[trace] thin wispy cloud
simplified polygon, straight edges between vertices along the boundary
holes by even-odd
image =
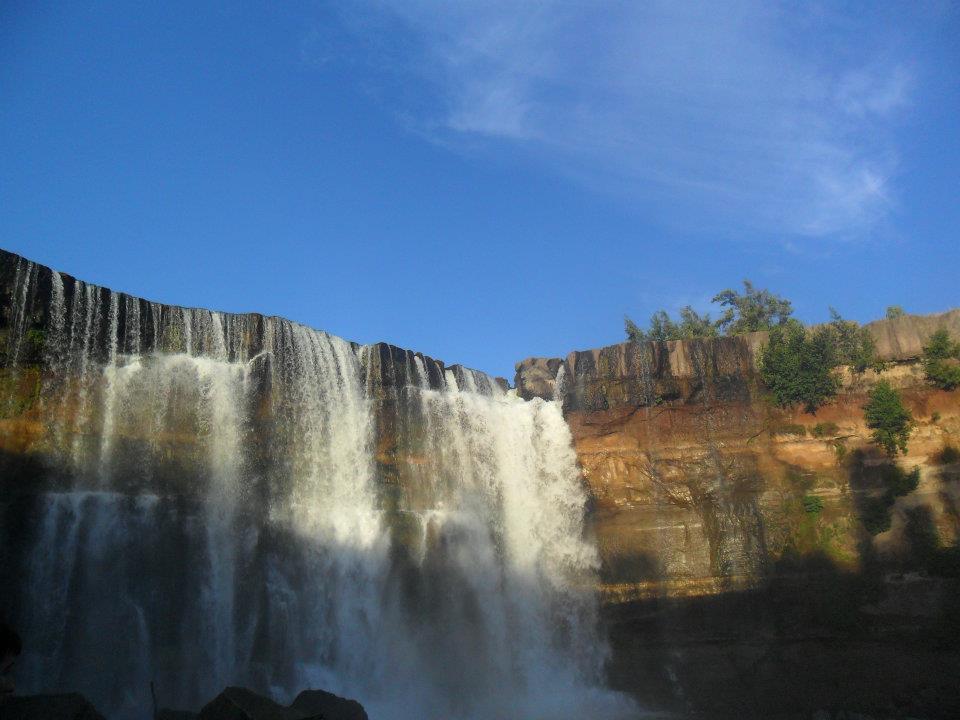
[[[694,3],[690,2],[595,3],[533,2],[436,3],[400,0],[371,4],[366,11],[391,19],[390,31],[406,39],[390,57],[392,66],[427,88],[432,100],[412,115],[422,131],[443,142],[505,142],[530,151],[559,171],[681,217],[694,211],[709,220],[793,236],[863,236],[894,207],[898,157],[892,131],[911,104],[914,81],[911,59],[892,52],[869,19],[838,18],[818,9],[797,10],[767,2]]]

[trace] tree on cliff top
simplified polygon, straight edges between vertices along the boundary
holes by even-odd
[[[638,327],[629,317],[625,317],[625,329],[629,340],[636,341],[660,341],[677,340],[716,336],[719,332],[715,323],[708,314],[701,315],[688,305],[681,309],[679,322],[672,319],[666,311],[660,309],[651,316],[649,329],[645,331]]]
[[[868,403],[864,408],[867,427],[872,430],[872,440],[882,448],[889,456],[894,456],[899,452],[906,453],[909,436],[913,428],[913,415],[904,407],[901,396],[887,381],[881,381],[870,391]]]
[[[922,361],[925,373],[926,379],[940,389],[953,390],[960,385],[960,364],[956,361],[960,360],[960,343],[953,341],[946,329],[941,328],[932,335],[923,350]]]
[[[839,391],[841,381],[833,370],[838,364],[833,338],[828,326],[809,330],[796,320],[791,319],[771,329],[768,344],[760,351],[759,364],[761,378],[768,389],[775,404],[785,408],[801,403],[807,412],[812,413]]]
[[[648,331],[644,330],[629,318],[625,316],[625,330],[629,341],[660,341],[715,337],[723,331],[730,336],[758,330],[768,330],[777,325],[782,325],[792,313],[791,303],[765,289],[756,289],[749,280],[743,280],[744,290],[743,294],[731,289],[720,292],[711,301],[727,308],[720,319],[713,321],[708,313],[701,315],[688,304],[680,310],[679,320],[675,320],[663,309],[652,314]]]
[[[843,319],[839,312],[830,307],[831,322],[823,328],[830,334],[835,353],[835,359],[837,364],[849,366],[853,372],[860,374],[870,367],[876,370],[882,369],[882,365],[877,356],[875,343],[873,337],[867,329],[855,321]]]
[[[727,308],[717,323],[718,328],[722,330],[728,335],[736,335],[745,333],[772,329],[785,324],[793,312],[791,302],[764,289],[756,289],[748,279],[743,281],[744,290],[742,294],[732,289],[722,290],[711,301]]]
[[[642,342],[649,339],[647,333],[641,328],[628,316],[624,316],[624,326],[625,332],[629,341],[638,342]]]

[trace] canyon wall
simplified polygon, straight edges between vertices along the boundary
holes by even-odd
[[[870,468],[887,464],[869,440],[862,409],[871,386],[882,377],[900,389],[917,422],[907,454],[897,462],[904,468],[920,467],[920,488],[897,501],[891,529],[870,541],[878,553],[892,555],[902,549],[906,510],[927,507],[943,544],[957,540],[956,511],[957,492],[952,465],[940,462],[944,448],[960,441],[960,404],[957,393],[937,390],[925,382],[919,360],[925,340],[940,327],[960,338],[960,309],[941,314],[875,321],[867,326],[887,367],[879,373],[869,370],[859,377],[846,371],[840,396],[813,414],[776,408],[766,399],[757,372],[757,354],[766,341],[766,332],[712,339],[621,345],[570,353],[564,360],[532,358],[517,364],[516,386],[521,397],[556,397],[563,405],[585,477],[596,504],[596,528],[611,585],[634,586],[630,592],[660,591],[666,582],[673,592],[706,593],[757,575],[767,563],[797,546],[789,505],[808,496],[822,500],[821,522],[832,528],[829,550],[838,562],[854,563],[859,540],[858,501],[877,492]]]
[[[152,679],[164,703],[189,707],[235,681],[281,697],[313,684],[359,698],[376,717],[418,717],[439,707],[449,717],[520,715],[611,717],[631,706],[601,688],[602,664],[614,688],[631,692],[644,707],[702,717],[952,717],[960,713],[960,591],[955,544],[959,533],[960,395],[930,388],[917,361],[924,341],[940,326],[960,337],[960,311],[870,323],[885,370],[845,376],[841,394],[814,415],[772,407],[757,378],[757,359],[765,334],[706,340],[620,345],[518,363],[515,396],[503,380],[384,343],[362,346],[277,318],[162,305],[101,288],[0,251],[0,572],[9,580],[0,611],[23,629],[32,650],[20,665],[26,689],[81,690],[117,716],[139,717]],[[882,376],[900,389],[917,422],[907,455],[892,462],[871,445],[861,410],[870,387]],[[892,507],[880,502],[893,484],[899,489]]]
[[[941,314],[876,321],[868,325],[886,369],[857,376],[845,371],[840,395],[813,414],[773,407],[758,379],[757,360],[767,334],[657,343],[626,343],[552,359],[532,358],[517,364],[516,387],[522,397],[552,397],[562,403],[593,504],[592,524],[602,559],[603,595],[616,649],[613,675],[626,687],[644,686],[648,696],[678,710],[765,717],[843,708],[882,717],[911,712],[918,717],[947,717],[960,706],[949,675],[958,669],[956,541],[960,532],[960,456],[950,449],[960,446],[960,391],[946,392],[928,385],[918,360],[927,337],[941,326],[960,339],[960,309]],[[916,422],[907,454],[892,461],[873,446],[862,413],[869,389],[882,377],[899,389]],[[892,483],[905,482],[891,508],[881,500]]]

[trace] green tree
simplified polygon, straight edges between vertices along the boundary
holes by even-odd
[[[906,453],[908,440],[913,428],[913,418],[911,412],[904,407],[901,396],[887,381],[880,381],[871,391],[864,412],[867,425],[872,431],[872,441],[881,447],[889,456],[894,456],[899,452]]]
[[[880,369],[881,365],[877,356],[875,343],[869,331],[854,321],[843,319],[839,312],[831,307],[830,311],[831,321],[826,327],[831,336],[838,364],[848,365],[854,373],[862,374],[868,368]]]
[[[677,333],[676,325],[664,310],[660,310],[651,315],[650,326],[648,333],[649,339],[655,341],[664,341],[674,339]]]
[[[727,308],[717,323],[718,327],[728,335],[734,335],[757,331],[768,330],[784,324],[793,313],[791,302],[764,289],[756,289],[748,279],[743,281],[744,290],[742,294],[734,289],[722,290],[711,301]]]
[[[768,344],[761,350],[759,361],[761,377],[776,404],[785,407],[802,404],[807,412],[812,413],[839,391],[841,383],[834,370],[837,365],[831,334],[826,328],[808,330],[798,321],[792,319],[771,329]]]
[[[677,326],[665,311],[661,310],[654,313],[651,317],[649,329],[643,331],[629,316],[624,317],[625,331],[629,340],[634,342],[655,341],[653,342],[675,339],[678,333]]]
[[[625,329],[628,339],[635,341],[662,341],[688,339],[717,336],[719,332],[715,323],[708,314],[701,315],[689,305],[680,309],[679,320],[675,322],[665,310],[660,310],[651,315],[649,329],[645,331],[640,328],[629,317],[625,317]]]
[[[767,330],[785,323],[792,313],[792,303],[764,289],[756,289],[749,280],[743,280],[743,293],[730,289],[718,293],[711,301],[726,308],[719,320],[713,320],[708,312],[702,315],[688,305],[680,310],[678,320],[674,320],[665,310],[656,311],[650,319],[649,329],[645,331],[629,318],[625,317],[625,331],[630,340],[664,341],[718,336],[722,331],[729,336],[761,330]]]
[[[711,320],[709,313],[701,315],[688,305],[680,310],[680,321],[678,329],[679,335],[679,339],[687,339],[709,337],[713,337],[718,335],[719,331],[715,322]]]
[[[960,343],[953,341],[946,329],[942,328],[933,333],[927,344],[923,349],[922,362],[927,380],[939,388],[946,390],[953,390],[960,385]]]
[[[886,308],[886,319],[894,319],[902,317],[905,315],[905,311],[901,306],[897,305],[891,305]]]
[[[641,342],[647,339],[647,335],[632,319],[625,315],[624,320],[625,331],[629,341],[637,342]]]

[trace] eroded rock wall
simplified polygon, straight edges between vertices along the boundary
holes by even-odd
[[[767,333],[702,340],[620,344],[594,350],[573,352],[564,359],[528,359],[517,365],[516,386],[522,397],[553,397],[558,391],[548,375],[560,373],[562,401],[586,480],[596,504],[595,523],[610,591],[703,593],[759,577],[786,552],[821,550],[846,566],[859,562],[859,548],[864,542],[892,559],[906,551],[904,535],[911,511],[926,507],[940,541],[947,546],[957,538],[957,467],[942,461],[944,448],[960,443],[960,394],[937,390],[925,382],[918,358],[929,335],[942,326],[960,337],[960,309],[933,316],[907,316],[868,324],[887,369],[856,376],[846,372],[840,396],[814,414],[777,409],[765,398],[757,373],[757,358]],[[896,501],[890,530],[871,539],[862,524],[863,504],[881,490],[878,469],[889,463],[870,442],[862,411],[870,387],[882,377],[900,389],[917,422],[907,455],[896,461],[904,469],[920,468],[920,487]],[[804,498],[818,498],[823,510],[812,514],[802,510]]]
[[[939,315],[878,321],[868,325],[887,369],[856,376],[846,372],[841,394],[814,414],[778,409],[767,401],[757,375],[757,358],[766,333],[709,340],[619,345],[572,353],[563,359],[530,359],[517,364],[516,386],[523,397],[560,397],[593,503],[592,525],[602,557],[603,595],[614,651],[609,673],[616,687],[630,688],[652,705],[699,717],[865,717],[953,717],[960,709],[960,697],[954,679],[960,670],[960,566],[955,545],[960,534],[960,462],[951,448],[960,447],[960,392],[939,391],[926,383],[918,358],[929,335],[941,326],[960,338],[960,310]],[[892,461],[875,449],[862,414],[869,390],[881,377],[899,388],[916,421],[907,454]],[[891,508],[882,500],[894,484],[899,490]]]

